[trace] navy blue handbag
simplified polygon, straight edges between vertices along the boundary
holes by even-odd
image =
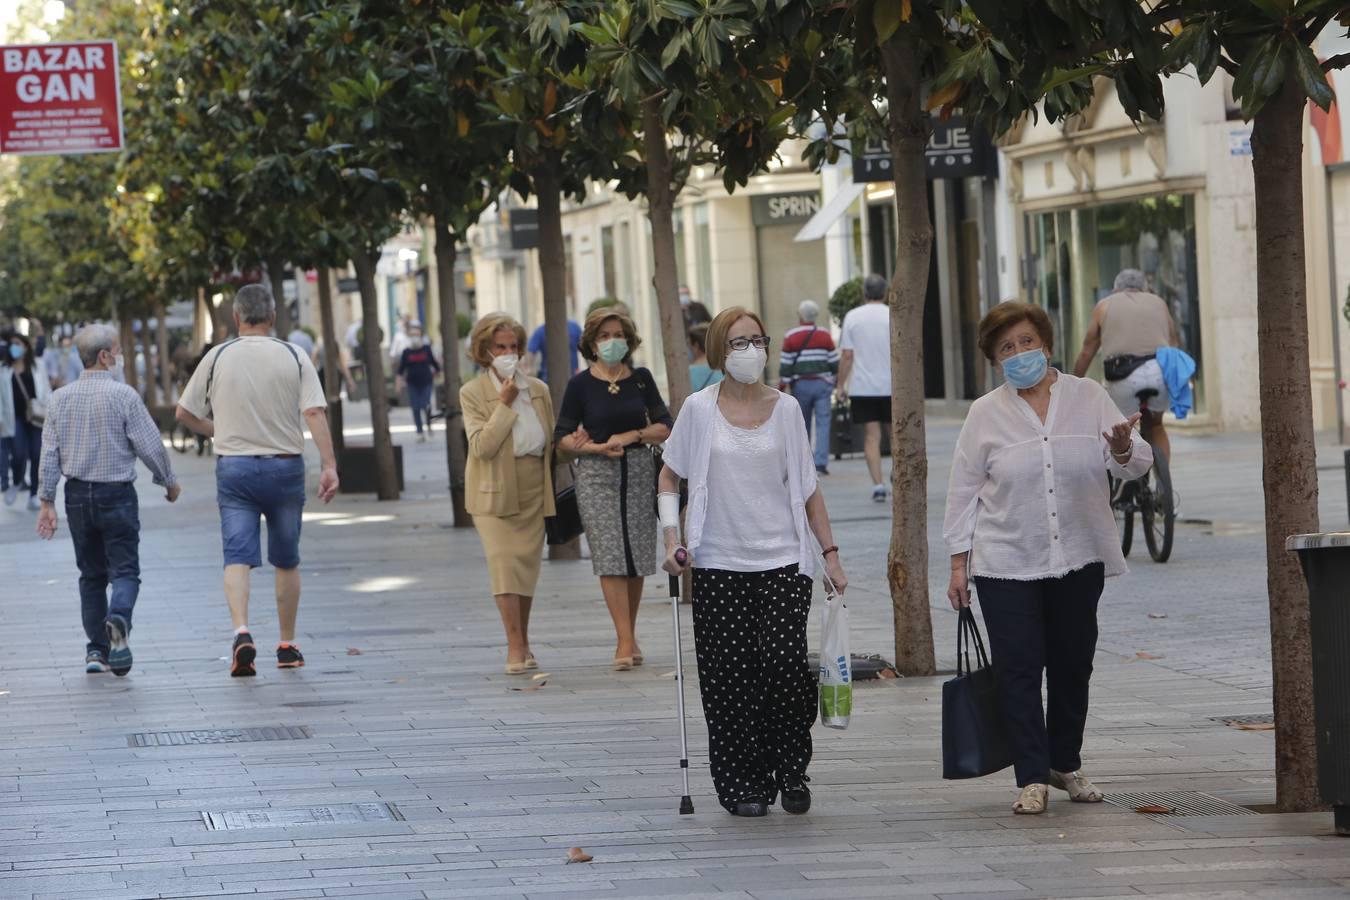
[[[957,676],[943,684],[942,728],[943,778],[951,780],[981,777],[1004,769],[1013,763],[1013,747],[1007,735],[994,669],[989,663],[981,635],[972,610],[967,607],[961,609],[958,627]],[[977,668],[972,668],[970,653],[973,644]]]

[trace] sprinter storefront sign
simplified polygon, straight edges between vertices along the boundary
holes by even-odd
[[[114,41],[101,40],[64,43],[0,46],[0,154],[51,155],[115,152],[124,148],[117,48]]]

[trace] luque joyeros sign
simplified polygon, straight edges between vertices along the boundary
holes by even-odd
[[[99,40],[37,45],[0,45],[0,154],[49,155],[115,152],[124,149],[117,46],[112,40]]]

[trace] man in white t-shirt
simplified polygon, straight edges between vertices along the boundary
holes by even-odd
[[[841,353],[837,391],[841,400],[849,401],[853,424],[864,424],[864,456],[874,485],[872,496],[875,502],[885,502],[890,489],[882,477],[881,460],[882,425],[891,423],[891,392],[890,310],[886,301],[887,283],[881,275],[871,274],[864,281],[864,304],[848,312],[844,318],[839,346]]]
[[[251,569],[262,565],[260,519],[267,521],[269,563],[274,567],[280,638],[277,650],[277,668],[299,668],[305,662],[294,639],[301,585],[299,543],[305,494],[304,431],[307,425],[320,454],[321,466],[317,495],[326,504],[336,494],[339,482],[326,413],[326,399],[312,361],[296,346],[269,336],[275,321],[275,303],[267,287],[249,284],[238,291],[232,308],[240,337],[214,347],[200,362],[178,403],[177,418],[196,432],[214,437],[224,556],[224,587],[236,633],[231,656],[231,676],[255,676],[256,649],[247,624]]]

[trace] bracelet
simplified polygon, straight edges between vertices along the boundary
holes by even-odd
[[[821,553],[822,557],[827,556],[831,553],[838,553],[839,549],[838,545],[833,545],[829,547],[822,550]]]
[[[1111,450],[1112,457],[1118,461],[1127,460],[1131,457],[1133,448],[1132,447],[1121,453]]]

